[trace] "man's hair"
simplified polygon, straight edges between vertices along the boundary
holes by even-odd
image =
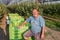
[[[34,10],[34,9],[38,11],[38,9],[37,8],[33,8],[32,11]]]

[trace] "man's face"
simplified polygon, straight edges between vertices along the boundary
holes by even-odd
[[[35,9],[33,9],[32,12],[33,15],[36,19],[38,16],[38,11]]]

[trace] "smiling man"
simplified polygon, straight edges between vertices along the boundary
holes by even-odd
[[[45,26],[45,22],[43,18],[43,17],[38,14],[38,10],[37,9],[33,9],[32,12],[32,16],[30,16],[30,17],[26,19],[27,20],[23,22],[22,25],[18,26],[20,28],[25,24],[28,22],[31,24],[31,28],[27,31],[25,32],[23,36],[24,36],[24,40],[28,40],[29,37],[34,36],[35,40],[45,39],[44,38],[44,34]]]

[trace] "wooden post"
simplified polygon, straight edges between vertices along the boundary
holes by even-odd
[[[38,9],[38,0],[36,0],[36,9]]]

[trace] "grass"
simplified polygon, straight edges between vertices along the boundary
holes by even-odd
[[[60,20],[60,15],[54,14],[55,15],[45,14],[44,12],[44,16],[46,16],[56,19]]]
[[[54,30],[59,31],[60,31],[60,22],[57,22],[49,20],[46,19],[46,26]]]

